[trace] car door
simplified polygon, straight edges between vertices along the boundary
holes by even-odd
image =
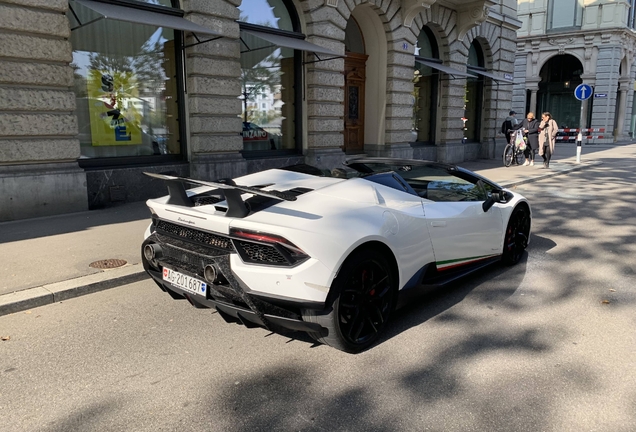
[[[424,203],[425,218],[433,246],[433,250],[438,270],[447,269],[474,262],[501,254],[502,248],[503,216],[497,204],[484,212],[482,205],[488,196],[489,187],[477,179],[460,178],[453,175],[441,173],[429,182],[426,189],[426,199]]]

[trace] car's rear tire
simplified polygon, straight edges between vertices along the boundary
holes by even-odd
[[[505,232],[502,258],[502,262],[506,265],[513,265],[519,262],[524,251],[528,244],[531,222],[529,210],[525,205],[520,205],[514,209],[511,215]]]
[[[397,294],[397,281],[389,263],[379,252],[371,250],[360,250],[352,254],[344,263],[332,285],[333,300],[325,311],[303,310],[303,318],[307,321],[317,323],[327,329],[327,334],[309,333],[311,337],[320,342],[349,353],[358,353],[372,345],[378,338],[395,306]]]

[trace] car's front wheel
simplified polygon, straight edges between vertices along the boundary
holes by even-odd
[[[531,223],[529,209],[523,205],[516,207],[510,217],[506,230],[503,249],[502,258],[503,263],[507,265],[513,265],[519,262],[524,251],[528,244]]]
[[[327,329],[327,334],[309,333],[314,339],[340,350],[351,353],[357,353],[367,348],[375,342],[383,329],[396,303],[397,289],[396,279],[387,260],[377,251],[361,250],[351,255],[345,262],[332,285],[334,300],[325,311],[304,310],[303,315],[306,321],[318,323]]]

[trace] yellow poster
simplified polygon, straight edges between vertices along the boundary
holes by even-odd
[[[127,117],[122,105],[127,95],[118,94],[118,89],[123,88],[117,81],[126,80],[126,77],[113,76],[109,73],[92,69],[89,73],[87,81],[91,133],[93,146],[132,145],[142,144],[142,132],[137,122]]]

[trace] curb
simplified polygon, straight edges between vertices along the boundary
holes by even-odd
[[[0,316],[9,314],[66,300],[72,298],[140,281],[149,278],[141,264],[133,264],[116,269],[108,270],[86,276],[23,290],[8,294],[0,295]]]
[[[141,264],[128,265],[117,269],[107,270],[97,273],[69,280],[27,289],[8,294],[0,295],[0,316],[6,315],[34,308],[101,291],[144,280],[150,278],[146,273]],[[522,178],[513,182],[501,184],[505,189],[542,180],[548,178],[563,175],[589,167],[601,165],[603,161],[592,161],[573,165],[566,163],[558,163],[570,165],[566,168],[561,170],[554,170],[539,176]]]

